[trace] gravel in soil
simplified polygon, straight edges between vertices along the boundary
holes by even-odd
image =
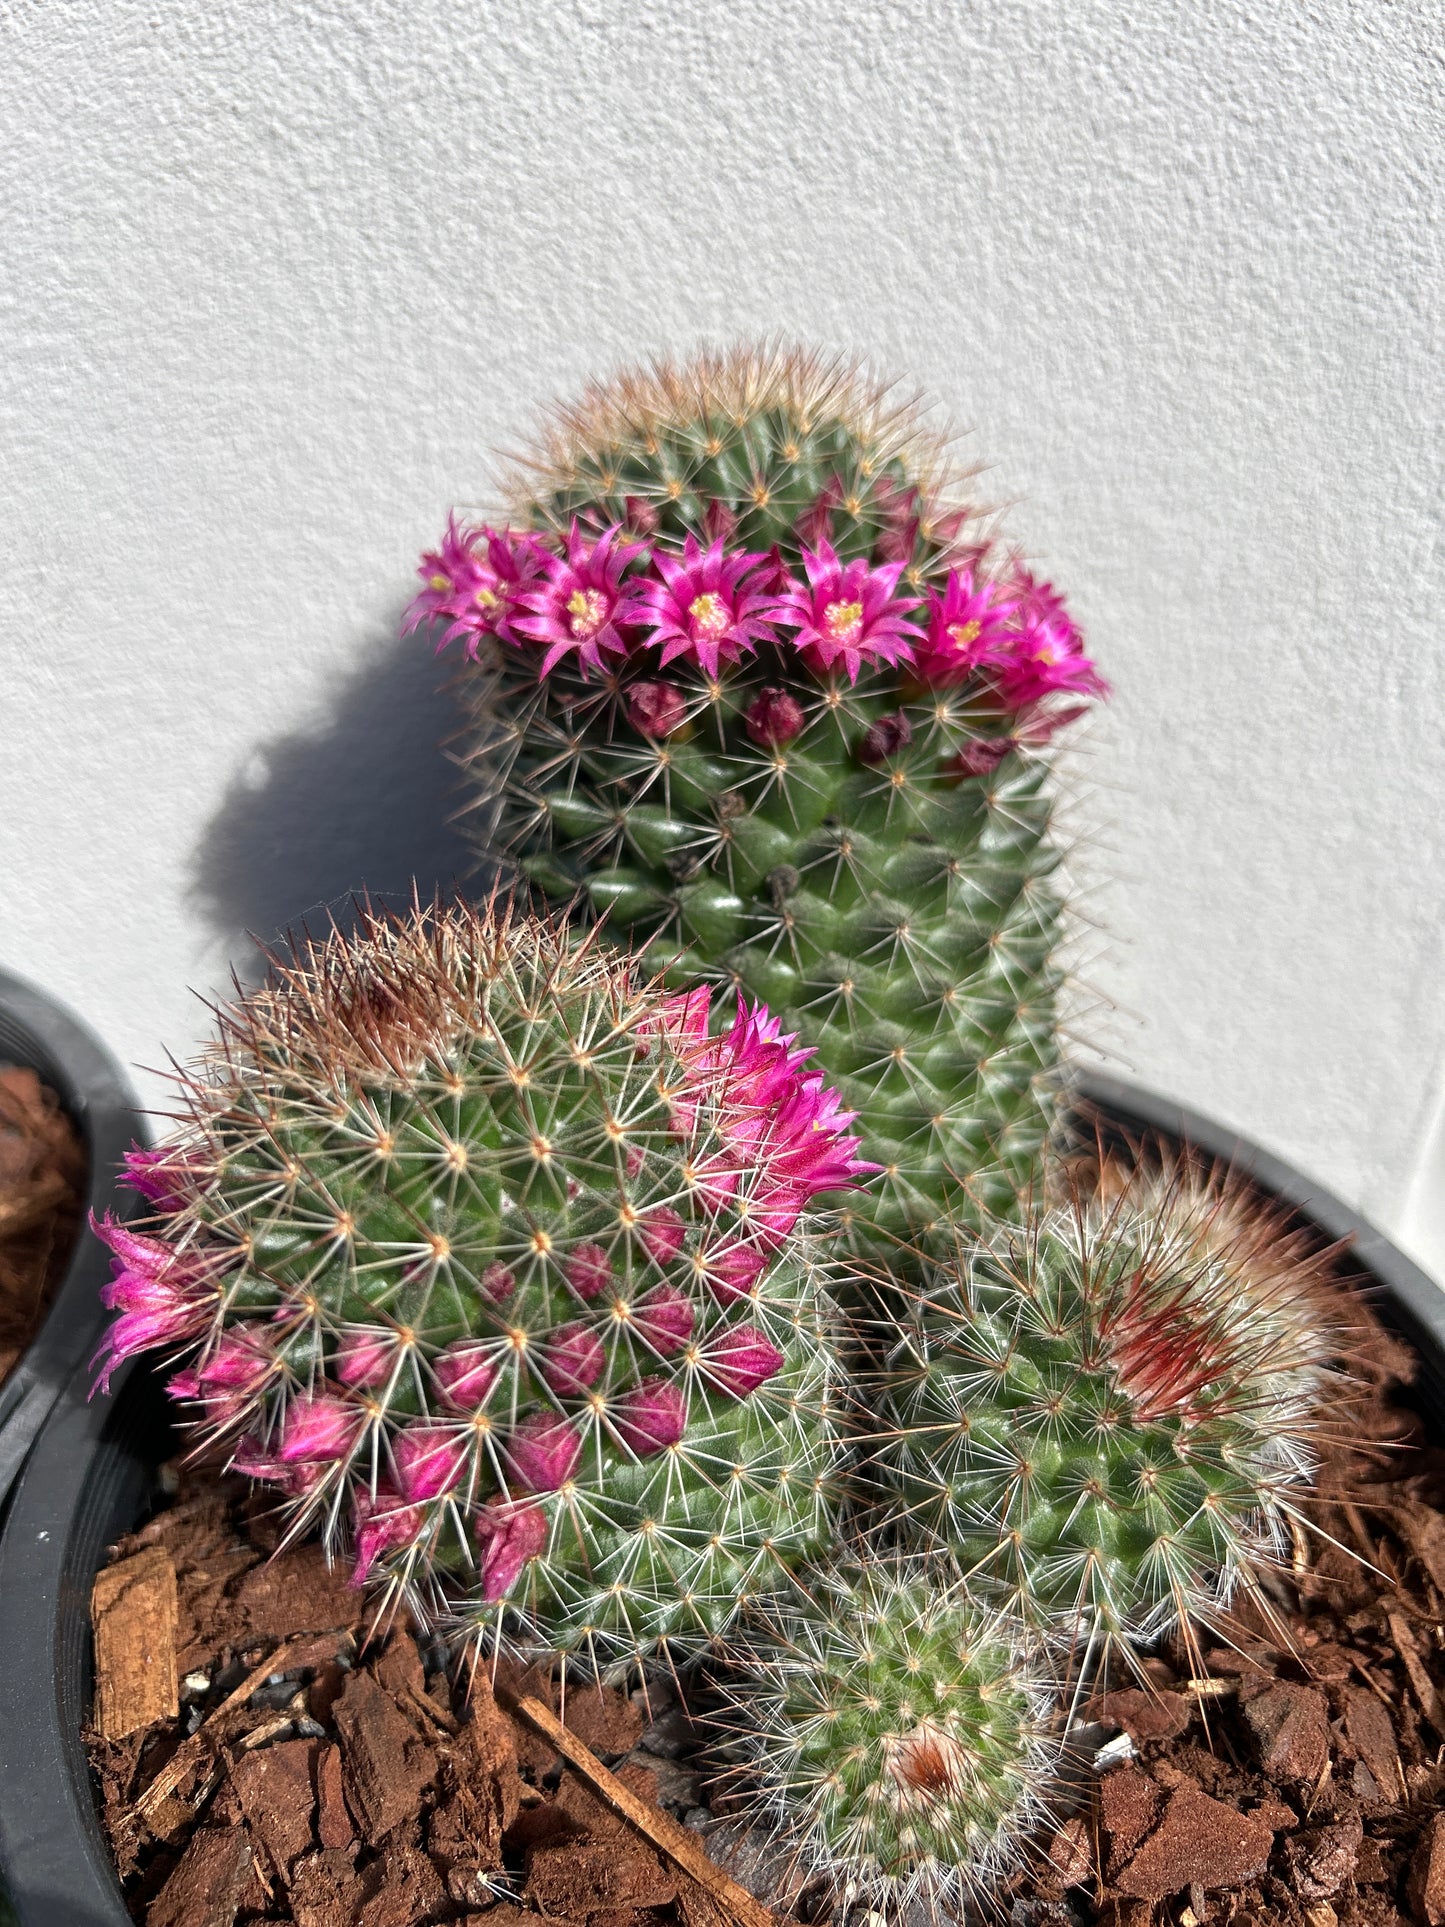
[[[87,1156],[74,1126],[32,1068],[0,1065],[0,1382],[10,1373],[37,1331],[69,1258],[79,1228],[87,1177]]]
[[[107,1652],[106,1613],[132,1613],[110,1696],[103,1669],[89,1744],[108,1830],[133,1916],[151,1927],[233,1927],[264,1921],[307,1927],[521,1926],[539,1916],[584,1927],[722,1927],[716,1901],[564,1765],[551,1743],[512,1710],[528,1694],[542,1700],[644,1802],[699,1830],[713,1862],[777,1912],[819,1927],[862,1927],[863,1918],[746,1822],[735,1786],[709,1762],[704,1734],[669,1682],[633,1692],[558,1684],[544,1668],[481,1670],[469,1695],[447,1672],[444,1652],[403,1625],[369,1631],[362,1600],[310,1545],[276,1551],[268,1517],[235,1484],[195,1475],[153,1522],[119,1546],[97,1584],[97,1651]],[[1289,1567],[1211,1632],[1167,1643],[1131,1676],[1100,1682],[1080,1726],[1096,1764],[1074,1804],[985,1911],[1030,1927],[1445,1927],[1445,1454],[1428,1447],[1407,1396],[1410,1356],[1362,1317],[1359,1398],[1333,1412],[1310,1533],[1301,1533]]]

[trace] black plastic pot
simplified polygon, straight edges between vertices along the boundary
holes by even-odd
[[[108,1208],[124,1216],[135,1203],[128,1192],[117,1190],[116,1174],[125,1149],[144,1132],[134,1096],[119,1065],[97,1038],[66,1009],[23,980],[0,969],[0,1062],[31,1067],[54,1092],[82,1136],[88,1159],[88,1206],[98,1214]],[[94,1350],[105,1322],[98,1291],[109,1275],[108,1252],[83,1224],[67,1270],[39,1332],[0,1389],[0,1502],[4,1499],[53,1405],[80,1365]]]
[[[0,1864],[25,1927],[128,1927],[128,1917],[100,1827],[80,1733],[93,1690],[88,1608],[91,1583],[108,1544],[137,1525],[156,1495],[155,1468],[171,1447],[171,1427],[159,1382],[142,1367],[119,1380],[114,1398],[87,1403],[83,1379],[67,1390],[43,1431],[16,1492],[0,1549]],[[1232,1163],[1331,1240],[1349,1237],[1379,1314],[1416,1348],[1422,1362],[1421,1403],[1429,1424],[1445,1433],[1445,1293],[1377,1231],[1324,1189],[1208,1120],[1109,1078],[1085,1079],[1082,1092],[1105,1134],[1126,1141],[1153,1134]]]

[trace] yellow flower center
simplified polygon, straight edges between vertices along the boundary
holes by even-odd
[[[608,613],[607,599],[596,589],[576,590],[568,599],[566,606],[569,617],[569,628],[572,635],[579,640],[590,640],[605,624]]]
[[[975,619],[963,623],[949,625],[947,632],[957,649],[961,652],[966,651],[976,640],[981,632],[981,622]]]
[[[830,639],[846,646],[858,642],[862,630],[863,606],[860,601],[845,602],[829,602],[824,609],[823,627]]]
[[[715,593],[707,592],[696,597],[689,606],[688,615],[695,629],[711,639],[722,636],[730,626],[730,616],[726,605],[721,597]]]
[[[502,598],[491,588],[481,587],[475,593],[475,601],[484,609],[490,611],[501,606]]]
[[[434,574],[430,579],[430,587],[438,593],[446,591],[451,585],[450,579],[446,575],[440,574]]]

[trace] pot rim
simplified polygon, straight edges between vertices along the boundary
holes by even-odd
[[[0,1544],[0,1778],[0,1867],[23,1927],[131,1927],[100,1824],[80,1732],[90,1704],[89,1595],[103,1548],[133,1521],[153,1484],[149,1448],[164,1436],[168,1406],[158,1377],[136,1360],[117,1374],[114,1395],[91,1402],[86,1373],[73,1378],[45,1424],[15,1492]],[[1325,1188],[1223,1125],[1121,1080],[1092,1072],[1072,1079],[1068,1096],[1083,1123],[1125,1140],[1154,1135],[1193,1147],[1252,1180],[1331,1241],[1348,1240],[1380,1314],[1416,1349],[1422,1369],[1420,1387],[1437,1423],[1445,1424],[1445,1291],[1368,1221]]]

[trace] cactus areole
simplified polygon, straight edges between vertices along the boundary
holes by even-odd
[[[949,476],[944,450],[905,409],[847,367],[763,351],[624,375],[557,419],[543,449],[517,472],[507,528],[453,523],[424,563],[407,626],[431,625],[469,657],[466,759],[481,793],[472,819],[484,843],[500,837],[530,881],[555,901],[581,900],[618,930],[649,937],[673,984],[733,983],[763,1001],[809,1044],[861,1121],[867,1149],[884,1172],[859,1209],[857,1238],[876,1255],[926,1233],[943,1212],[1005,1211],[1035,1182],[1057,1053],[1058,927],[1045,746],[1104,687],[1059,596],[998,544]]]
[[[306,943],[262,988],[220,1014],[219,1036],[190,1079],[186,1121],[161,1152],[135,1154],[130,1175],[156,1209],[147,1229],[102,1225],[117,1260],[101,1380],[129,1353],[157,1346],[191,1354],[169,1383],[202,1440],[226,1444],[233,1469],[270,1483],[290,1521],[354,1545],[358,1581],[374,1576],[420,1602],[460,1590],[479,1626],[510,1613],[551,1646],[617,1657],[720,1631],[753,1593],[828,1541],[834,1444],[830,1310],[801,1217],[814,1193],[849,1184],[861,1168],[837,1098],[765,1011],[741,1004],[730,1031],[708,1036],[708,991],[671,997],[613,950],[495,908],[365,917],[360,934]]]

